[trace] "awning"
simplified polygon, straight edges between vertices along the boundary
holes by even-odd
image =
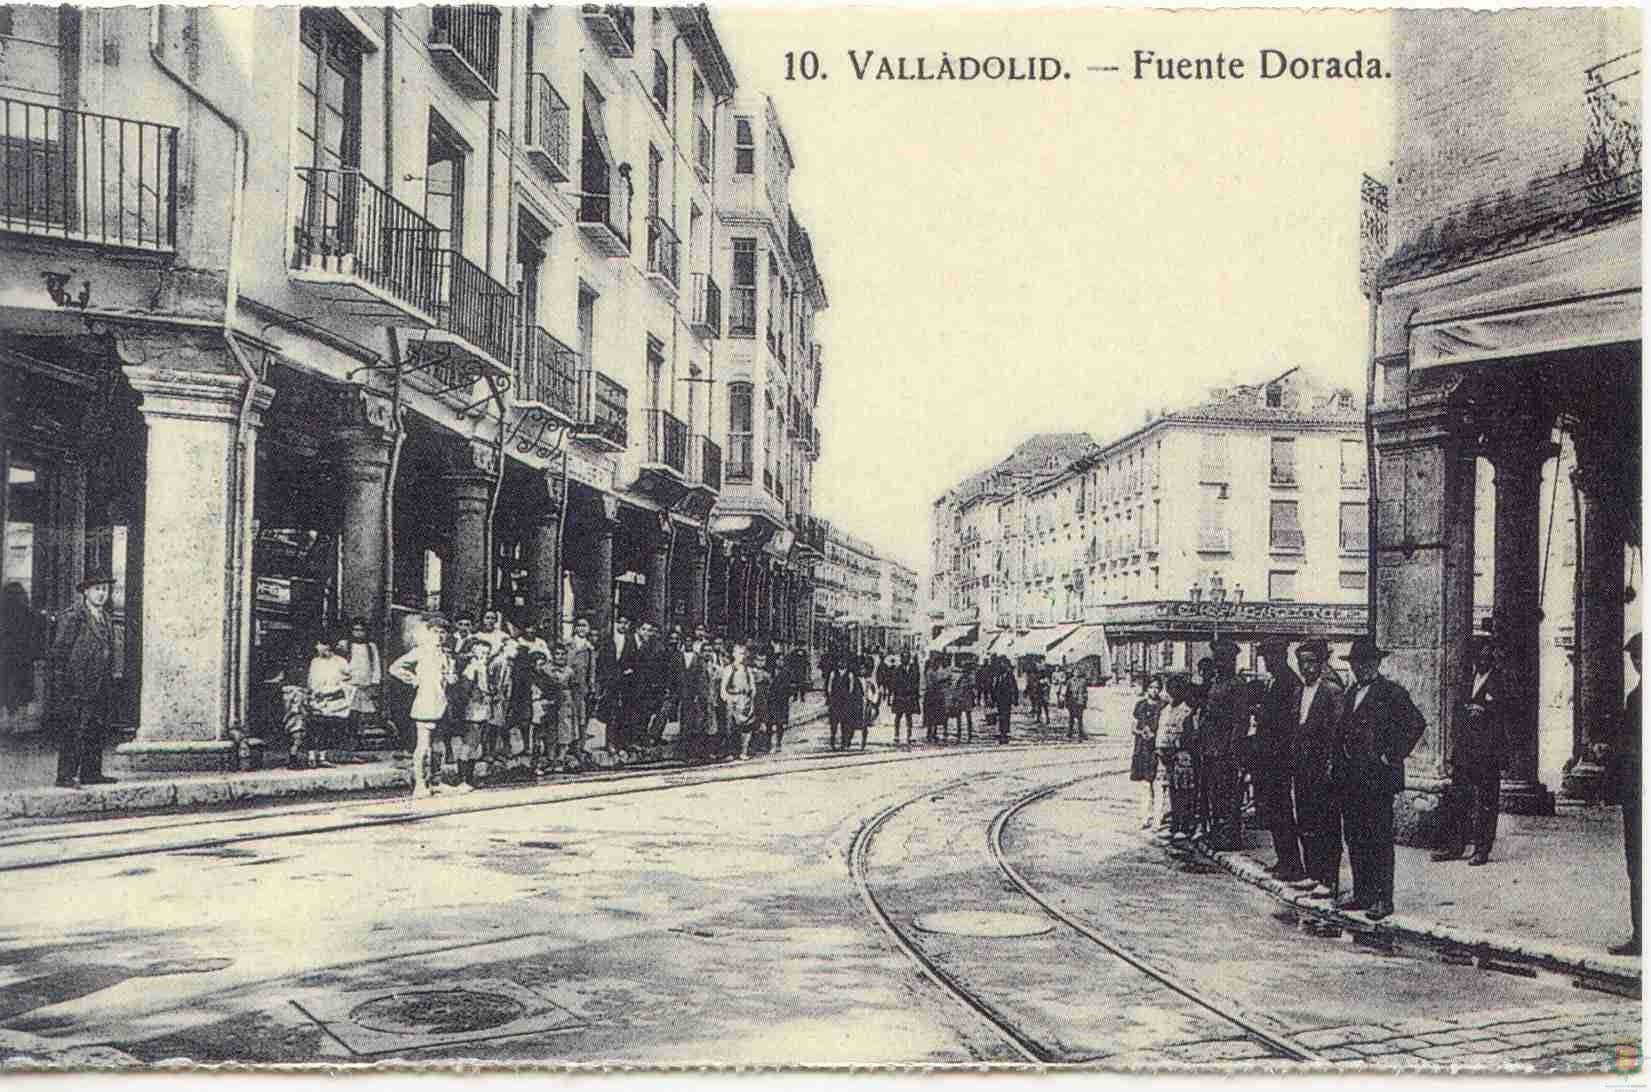
[[[1637,254],[1568,270],[1564,273],[1443,303],[1420,311],[1410,321],[1410,360],[1412,369],[1482,360],[1563,351],[1639,339],[1641,327],[1640,261]]]
[[[946,652],[956,645],[971,644],[979,629],[975,624],[947,627],[930,641],[927,648],[928,653]]]
[[[1101,671],[1103,675],[1110,674],[1111,662],[1110,649],[1103,625],[1094,624],[1081,626],[1064,639],[1051,647],[1047,654],[1056,661],[1074,663],[1089,657],[1099,657],[1101,661]]]
[[[982,651],[983,655],[1007,654],[1007,648],[1015,639],[1014,631],[1001,631],[992,637],[990,641]]]
[[[1052,647],[1066,639],[1081,626],[1074,624],[1035,628],[1019,639],[1015,644],[1012,652],[1006,653],[1014,657],[1029,656],[1046,656]]]

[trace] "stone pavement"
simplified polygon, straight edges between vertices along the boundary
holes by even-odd
[[[1408,1060],[1466,1068],[1514,1069],[1541,1061],[1543,1069],[1612,1071],[1618,1045],[1638,1047],[1641,1021],[1639,1011],[1621,1005],[1610,1007],[1580,1003],[1560,1008],[1546,1008],[1540,1015],[1524,1009],[1471,1013],[1455,1019],[1417,1018],[1385,1025],[1356,1025],[1320,1029],[1296,1035],[1296,1040],[1332,1062],[1368,1062],[1385,1067]]]

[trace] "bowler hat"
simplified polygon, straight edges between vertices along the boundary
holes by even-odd
[[[1227,639],[1220,639],[1211,643],[1210,647],[1212,656],[1228,655],[1236,657],[1241,651],[1236,643]]]
[[[426,627],[434,629],[452,629],[451,624],[444,614],[437,613],[426,615],[424,620]]]
[[[93,586],[100,585],[111,585],[115,582],[113,576],[109,569],[100,567],[88,569],[78,585],[80,591],[84,591]]]
[[[1378,647],[1374,639],[1370,637],[1361,637],[1354,641],[1346,658],[1350,663],[1371,662],[1378,662],[1387,655],[1387,651]]]

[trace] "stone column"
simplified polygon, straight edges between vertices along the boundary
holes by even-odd
[[[1581,428],[1577,437],[1578,469],[1573,476],[1582,493],[1582,555],[1579,560],[1580,600],[1575,626],[1577,664],[1575,762],[1565,776],[1562,791],[1568,798],[1599,800],[1605,796],[1604,769],[1592,756],[1591,745],[1606,739],[1622,709],[1624,688],[1624,636],[1625,553],[1629,516],[1621,490],[1634,488],[1638,479],[1626,480],[1612,432],[1601,438],[1595,430]]]
[[[706,584],[708,558],[706,546],[702,538],[690,539],[684,536],[679,538],[678,548],[686,548],[689,552],[685,567],[687,585],[687,612],[686,625],[689,629],[708,624]]]
[[[1500,806],[1505,813],[1547,815],[1553,812],[1553,795],[1539,780],[1537,765],[1539,726],[1541,531],[1540,525],[1542,468],[1556,453],[1549,417],[1535,413],[1508,416],[1497,421],[1485,453],[1495,468],[1495,521],[1493,611],[1495,631],[1504,648],[1503,685],[1508,697],[1505,724],[1509,750],[1505,759]]]
[[[579,611],[589,615],[593,631],[598,635],[610,633],[613,621],[613,563],[614,537],[617,530],[617,521],[603,515],[590,527],[584,542],[586,554],[579,576]]]
[[[340,549],[343,570],[339,598],[341,612],[346,618],[358,615],[367,618],[371,629],[383,641],[387,607],[385,581],[385,495],[389,485],[388,474],[393,437],[389,430],[390,404],[382,396],[360,387],[349,392],[345,403],[346,423],[331,432],[325,454],[342,469]]]
[[[186,371],[143,365],[125,370],[148,427],[144,533],[154,547],[146,551],[141,599],[143,638],[137,738],[117,749],[138,767],[167,770],[220,768],[234,748],[229,738],[245,650],[240,645],[241,613],[250,608],[237,567],[236,539],[249,520],[258,425],[274,394],[268,387],[257,387],[247,421],[244,479],[237,483],[237,423],[248,381],[237,372]]]
[[[442,608],[452,621],[466,614],[477,619],[486,606],[491,563],[487,550],[487,519],[494,486],[493,450],[484,445],[470,442],[471,465],[454,465],[440,478],[452,505],[449,561],[442,574]]]
[[[530,572],[528,589],[529,617],[535,621],[548,615],[555,618],[559,628],[561,617],[562,563],[562,514],[565,503],[565,483],[558,471],[547,469],[544,473],[547,500],[538,511],[531,542]]]
[[[647,596],[649,620],[663,632],[668,632],[670,621],[669,571],[670,567],[670,532],[667,525],[648,545],[647,558]]]

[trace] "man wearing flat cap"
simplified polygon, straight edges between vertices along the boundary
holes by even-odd
[[[1353,874],[1353,891],[1335,902],[1338,909],[1364,910],[1372,921],[1381,920],[1392,913],[1394,885],[1394,829],[1393,798],[1405,785],[1404,762],[1424,734],[1425,720],[1404,687],[1380,674],[1380,663],[1386,654],[1369,636],[1356,639],[1348,656],[1355,678],[1344,699],[1335,758],[1335,780],[1343,807],[1343,829]]]
[[[108,607],[114,577],[106,570],[89,571],[79,585],[81,598],[58,619],[48,658],[60,741],[56,780],[57,787],[77,789],[85,785],[108,784],[115,780],[102,774],[102,750],[106,740],[114,661],[113,623]]]
[[[1251,690],[1237,676],[1238,645],[1229,640],[1221,639],[1211,643],[1214,676],[1200,715],[1198,727],[1210,801],[1210,847],[1222,851],[1238,849],[1241,839],[1242,773],[1238,757],[1239,742],[1249,734],[1249,719],[1253,705]]]
[[[1253,772],[1259,817],[1272,836],[1276,860],[1269,870],[1282,882],[1291,883],[1304,879],[1292,792],[1293,736],[1303,682],[1288,665],[1288,640],[1281,638],[1270,638],[1262,642],[1259,650],[1270,679],[1257,707],[1257,744]]]

